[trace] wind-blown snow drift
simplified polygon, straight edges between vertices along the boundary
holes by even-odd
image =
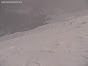
[[[80,17],[77,17],[69,19],[69,18],[60,22],[51,23],[43,26],[41,26],[35,29],[30,31],[27,35],[20,37],[12,39],[6,41],[0,42],[0,60],[1,66],[32,66],[87,66],[87,61],[88,61],[87,57],[88,53],[87,54],[88,50],[88,16],[84,16]]]

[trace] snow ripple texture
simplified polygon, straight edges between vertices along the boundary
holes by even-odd
[[[66,19],[59,22],[58,21],[54,22],[52,22],[49,24],[42,26],[39,27],[35,29],[28,32],[28,34],[21,37],[16,38],[8,40],[1,42],[0,43],[0,66],[88,66],[88,16],[82,16],[78,17],[66,18]]]

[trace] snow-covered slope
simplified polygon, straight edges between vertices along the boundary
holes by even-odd
[[[62,21],[63,22],[58,22],[52,23],[42,26],[39,27],[35,29],[30,31],[29,33],[28,31],[28,34],[21,37],[16,38],[8,40],[1,42],[0,43],[0,62],[1,66],[87,66],[88,58],[87,59],[88,52],[87,54],[88,50],[88,16],[79,16],[81,17],[69,18],[68,18]]]

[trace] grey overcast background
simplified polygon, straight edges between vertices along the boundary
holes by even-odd
[[[2,36],[8,34],[12,34],[12,33],[25,31],[33,29],[41,25],[47,24],[46,21],[52,19],[51,17],[47,17],[48,15],[53,13],[55,10],[56,9],[57,9],[59,14],[68,13],[78,12],[83,10],[87,10],[88,8],[88,0],[19,0],[24,2],[21,4],[1,4],[0,2],[0,36]],[[6,1],[10,1],[8,0],[3,0]],[[14,1],[16,0],[12,0]]]

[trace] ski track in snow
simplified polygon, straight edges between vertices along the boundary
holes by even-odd
[[[35,29],[30,31],[29,34],[25,35],[24,36],[12,39],[1,42],[0,43],[0,62],[1,66],[88,66],[88,16],[79,16],[81,17],[77,17],[69,19],[69,18],[59,23],[58,22],[52,23],[42,26],[39,27]]]

